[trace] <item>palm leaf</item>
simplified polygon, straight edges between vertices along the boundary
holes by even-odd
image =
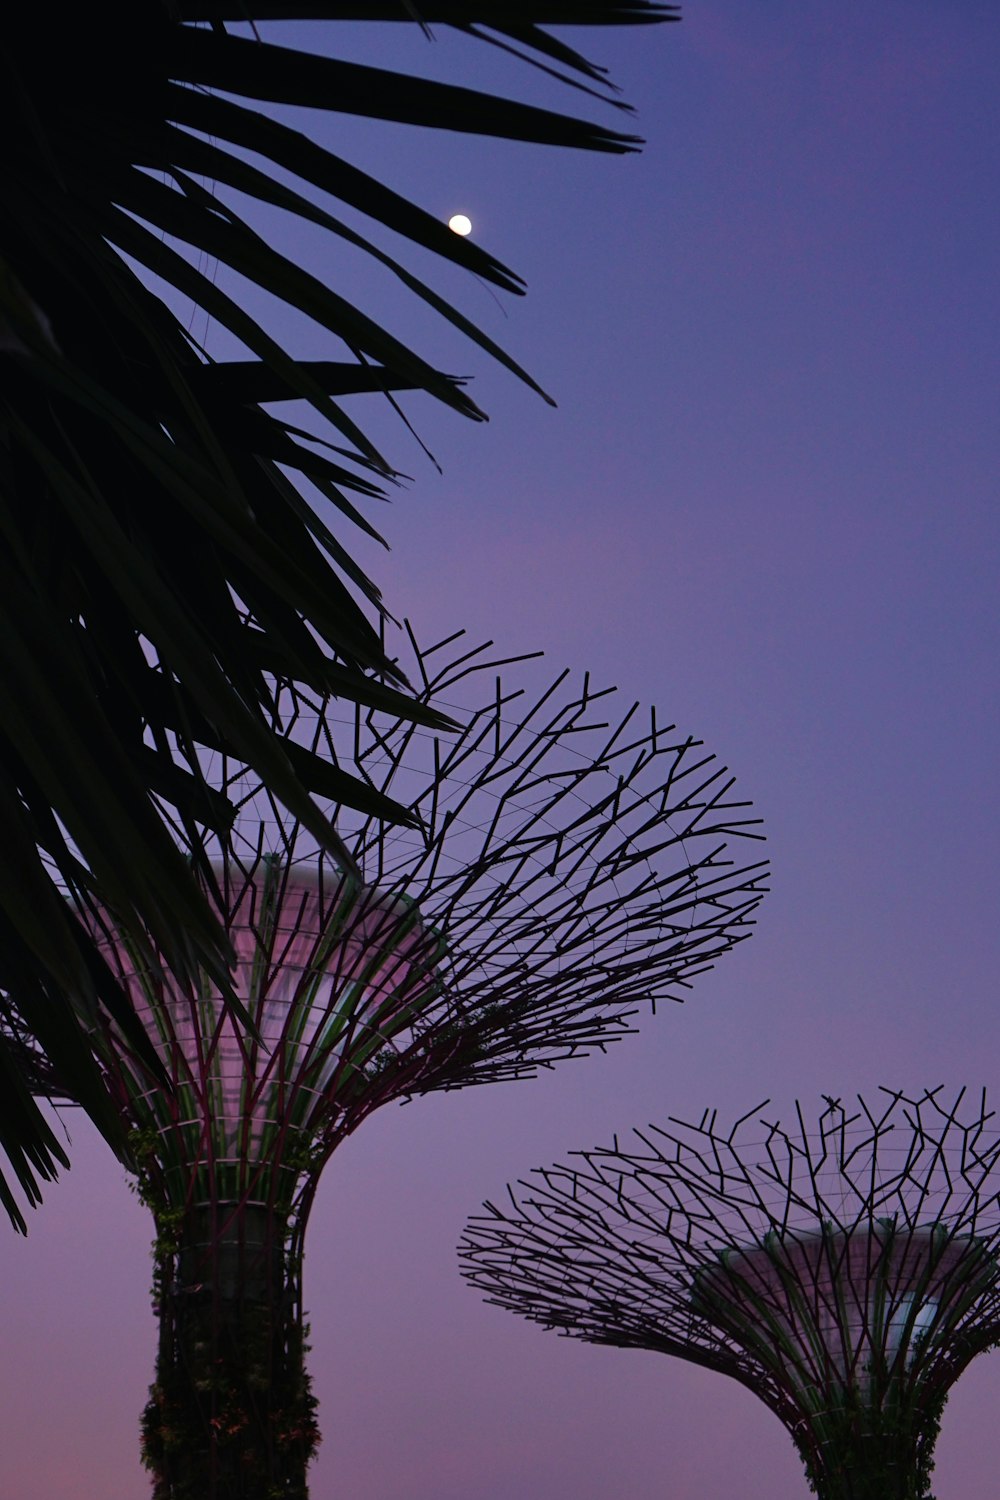
[[[224,196],[235,192],[360,246],[457,331],[532,385],[521,366],[422,279],[340,218],[331,201],[516,295],[524,289],[515,273],[412,202],[269,114],[279,104],[607,152],[634,151],[637,138],[592,121],[226,32],[228,21],[372,20],[454,26],[618,107],[601,71],[541,26],[638,24],[675,18],[675,7],[641,0],[342,4],[101,0],[60,10],[20,6],[6,19],[0,85],[5,140],[0,251],[0,766],[0,1027],[0,1142],[27,1203],[66,1160],[24,1081],[80,1100],[120,1154],[127,1149],[86,1044],[87,1017],[108,1006],[140,1050],[146,1043],[78,914],[112,903],[140,951],[158,949],[178,972],[227,970],[226,943],[190,872],[200,825],[224,829],[232,812],[203,770],[213,753],[247,762],[325,846],[347,858],[314,798],[334,798],[388,819],[406,819],[404,809],[283,739],[273,706],[274,681],[297,682],[440,727],[434,709],[416,705],[368,615],[381,609],[378,590],[289,476],[309,478],[348,524],[377,535],[363,507],[395,473],[340,398],[420,389],[474,420],[483,415],[467,391],[369,312],[277,252]],[[200,255],[254,281],[326,330],[332,357],[302,362],[197,264]],[[246,352],[228,365],[209,360],[169,303],[142,282],[136,264],[231,332]],[[316,434],[264,404],[306,401]],[[0,1174],[0,1205],[24,1228],[12,1186]]]

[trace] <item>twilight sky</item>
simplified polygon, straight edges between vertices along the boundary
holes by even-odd
[[[770,1413],[735,1383],[678,1362],[567,1341],[482,1304],[458,1279],[454,1248],[466,1216],[518,1174],[646,1122],[794,1101],[895,1085],[1000,1086],[997,924],[998,304],[1000,11],[992,0],[689,1],[680,27],[582,35],[580,45],[622,84],[649,145],[639,158],[600,158],[340,121],[337,149],[443,216],[468,212],[479,240],[529,280],[529,300],[504,302],[445,268],[435,282],[512,351],[560,402],[555,411],[427,319],[367,268],[320,243],[295,247],[451,371],[471,374],[491,424],[477,427],[416,400],[407,410],[446,471],[439,477],[397,421],[359,401],[355,409],[413,481],[378,518],[393,552],[358,547],[395,609],[427,640],[462,626],[513,650],[544,648],[552,667],[585,668],[699,737],[731,767],[765,821],[774,874],[754,938],[612,1052],[532,1082],[430,1098],[374,1116],[328,1165],[307,1239],[305,1282],[324,1441],[311,1483],[316,1500],[805,1500],[807,1488],[789,1439]],[[96,1133],[69,1111],[74,1167],[32,1218],[26,1242],[1,1230],[0,1497],[21,1500],[136,1500],[146,1492],[137,1457],[137,1421],[154,1361],[147,1218]],[[1000,1353],[965,1374],[944,1414],[935,1484],[939,1500],[993,1500]],[[352,55],[573,108],[577,100],[484,50],[403,30],[354,29]],[[301,352],[325,352],[308,330],[290,330]]]

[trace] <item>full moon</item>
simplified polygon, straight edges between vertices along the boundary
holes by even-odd
[[[464,214],[455,214],[448,221],[449,228],[458,235],[467,236],[471,233],[472,227],[472,223],[469,217]]]

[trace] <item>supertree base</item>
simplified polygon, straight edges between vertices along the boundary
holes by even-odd
[[[168,1225],[156,1243],[157,1269],[154,1290],[162,1329],[154,1382],[142,1421],[142,1458],[152,1477],[154,1500],[292,1500],[307,1500],[307,1467],[320,1438],[306,1365],[305,1332],[299,1310],[299,1257],[287,1249],[281,1227],[268,1215],[245,1207],[235,1216],[217,1212],[215,1234],[205,1214],[195,1236],[188,1221],[183,1241],[172,1244]]]
[[[928,1487],[933,1458],[934,1441],[937,1435],[937,1422],[924,1423],[925,1430],[917,1434],[909,1430],[879,1431],[871,1430],[872,1413],[851,1420],[844,1414],[831,1426],[830,1455],[822,1467],[817,1467],[814,1454],[800,1449],[811,1488],[820,1500],[935,1500]],[[850,1456],[840,1463],[833,1455],[838,1452]]]

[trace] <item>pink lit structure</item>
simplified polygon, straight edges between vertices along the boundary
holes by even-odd
[[[973,1357],[1000,1341],[1000,1147],[985,1103],[963,1110],[963,1096],[946,1105],[937,1089],[912,1099],[886,1091],[887,1102],[850,1113],[831,1099],[810,1133],[799,1109],[792,1131],[768,1120],[760,1107],[724,1130],[713,1111],[696,1124],[636,1133],[639,1149],[585,1151],[580,1167],[555,1167],[535,1174],[505,1213],[493,1207],[471,1221],[462,1248],[465,1274],[491,1301],[574,1337],[601,1343],[658,1350],[731,1376],[759,1395],[789,1430],[820,1500],[928,1500],[935,1438],[948,1390]]]
[[[387,826],[377,814],[331,808],[352,868],[336,867],[240,768],[220,759],[218,781],[243,811],[233,834],[184,836],[232,942],[234,1009],[210,975],[180,977],[131,954],[108,912],[98,922],[101,950],[126,988],[171,1084],[166,1090],[109,1018],[94,1042],[132,1131],[142,1194],[155,1216],[160,1348],[143,1437],[156,1500],[259,1500],[306,1495],[306,1467],[318,1433],[304,1363],[300,1281],[304,1230],[322,1166],[336,1146],[378,1106],[431,1091],[525,1076],[626,1034],[637,1004],[681,996],[693,977],[745,935],[762,892],[763,865],[734,865],[727,843],[760,835],[732,794],[732,778],[690,739],[630,713],[608,723],[605,693],[548,682],[533,695],[501,685],[489,653],[450,642],[416,657],[408,672],[459,725],[453,734],[430,733],[371,708],[337,719],[337,704],[281,694],[290,741],[328,752],[332,783],[345,768],[411,809],[412,827]]]

